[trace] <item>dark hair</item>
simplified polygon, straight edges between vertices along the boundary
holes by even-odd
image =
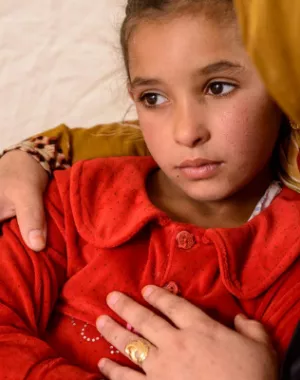
[[[204,12],[208,17],[215,18],[222,22],[231,21],[235,18],[233,0],[128,0],[125,13],[126,13],[121,29],[120,41],[126,69],[129,79],[129,68],[128,45],[129,38],[134,30],[134,28],[141,19],[148,20],[158,20],[158,19],[171,14],[176,15],[186,13],[190,13],[196,8]]]

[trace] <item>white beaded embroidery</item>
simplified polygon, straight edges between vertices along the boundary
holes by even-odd
[[[110,348],[111,352],[110,350],[111,355],[117,354],[121,353],[117,350],[116,350],[114,346],[110,346]]]
[[[88,337],[85,333],[85,331],[88,325],[86,322],[81,330],[81,335],[85,341],[86,340],[87,342],[91,342],[93,343],[100,340],[100,337],[99,336],[95,337]]]
[[[88,342],[94,343],[100,340],[101,335],[99,336],[94,337],[90,337],[86,335],[86,329],[88,326],[88,325],[86,322],[81,330],[81,335],[84,340]],[[74,318],[71,318],[71,322],[73,326],[76,326],[76,322],[75,322]]]
[[[101,337],[103,336],[99,334],[99,336],[91,337],[87,336],[86,333],[86,328],[90,325],[87,323],[86,322],[81,330],[81,335],[83,339],[87,342],[94,343],[99,341]],[[111,355],[115,355],[120,354],[120,351],[115,348],[115,347],[111,345],[109,348],[110,348],[110,353]],[[71,318],[71,322],[74,327],[77,325],[73,317]]]

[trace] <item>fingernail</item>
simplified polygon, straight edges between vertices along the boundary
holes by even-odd
[[[153,293],[154,289],[154,287],[152,286],[146,286],[142,291],[143,296],[146,298],[147,298]]]
[[[45,238],[42,230],[38,229],[34,230],[31,230],[29,233],[29,242],[33,250],[40,250],[44,248],[45,244]]]
[[[114,306],[117,302],[119,299],[121,295],[121,293],[117,292],[114,292],[110,293],[107,297],[107,304],[110,306]]]
[[[98,330],[99,330],[103,328],[106,323],[107,318],[105,317],[107,316],[101,316],[97,319],[96,324]]]
[[[106,359],[102,359],[98,362],[98,366],[101,371],[105,366],[106,362]]]
[[[238,314],[237,317],[243,319],[243,320],[247,320],[248,318],[246,315],[242,314]]]

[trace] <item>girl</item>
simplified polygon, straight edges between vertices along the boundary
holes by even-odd
[[[266,324],[279,354],[284,353],[299,317],[299,206],[299,195],[276,182],[273,167],[278,139],[286,132],[285,117],[269,96],[241,44],[232,3],[226,0],[204,1],[160,1],[150,2],[129,1],[121,37],[128,77],[129,91],[137,106],[141,130],[153,158],[102,159],[78,164],[69,171],[59,173],[51,184],[46,197],[49,230],[47,249],[38,256],[23,246],[15,221],[5,225],[0,243],[3,262],[1,269],[0,306],[1,339],[0,354],[5,360],[2,373],[13,378],[30,373],[33,378],[52,378],[70,374],[70,378],[98,378],[81,371],[74,364],[87,371],[94,371],[99,358],[108,355],[110,349],[94,327],[96,316],[109,312],[105,305],[105,296],[116,287],[141,302],[139,291],[145,285],[152,283],[168,288],[206,310],[213,318],[232,327],[235,315],[242,312]],[[111,340],[135,362],[150,372],[150,364],[159,339],[132,317],[133,325],[146,340],[139,338],[135,331],[121,333],[127,345],[111,336]],[[172,308],[168,315],[178,327],[195,311],[191,308],[186,317],[173,315]],[[126,298],[117,293],[108,298],[112,308],[120,302],[126,305]],[[106,326],[112,322],[106,317],[99,320],[98,328],[106,338]],[[122,318],[127,313],[116,308]],[[144,297],[155,297],[150,295],[148,287]],[[73,364],[67,364],[59,354]]]

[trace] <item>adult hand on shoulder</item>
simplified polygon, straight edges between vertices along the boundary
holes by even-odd
[[[111,309],[134,328],[141,336],[127,330],[107,316],[100,316],[97,321],[97,328],[104,338],[113,345],[121,352],[135,362],[134,357],[142,359],[137,364],[142,368],[144,373],[139,372],[127,367],[123,367],[108,359],[102,359],[99,364],[100,371],[110,380],[206,380],[214,379],[223,380],[274,380],[278,378],[278,369],[276,356],[266,332],[261,324],[238,315],[235,320],[236,331],[230,329],[215,321],[189,302],[162,289],[154,286],[147,286],[142,293],[147,302],[161,312],[172,321],[173,325],[146,308],[138,304],[128,297],[121,293],[115,292],[109,295],[107,301]],[[136,341],[142,341],[141,346],[136,346]],[[132,346],[126,346],[132,342]]]
[[[40,251],[45,247],[46,239],[46,230],[43,201],[43,194],[48,182],[48,175],[41,165],[28,154],[19,150],[6,153],[0,160],[0,222],[15,216],[16,216],[23,239],[28,247],[36,251]]]

